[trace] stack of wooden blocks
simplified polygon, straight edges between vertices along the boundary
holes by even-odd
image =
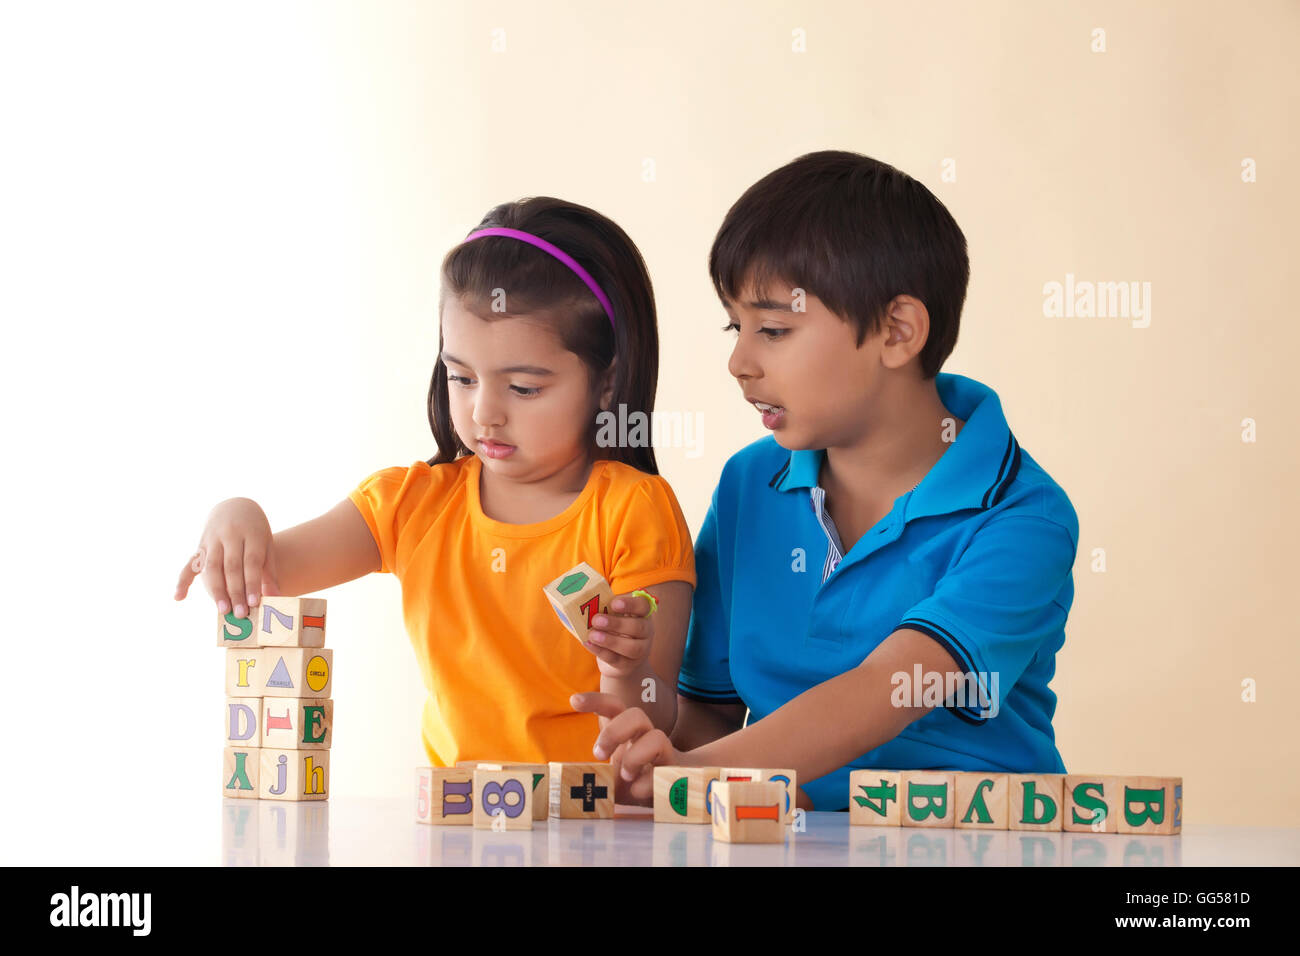
[[[857,770],[850,773],[850,825],[858,825],[1173,835],[1180,833],[1182,818],[1182,777],[1170,777],[1069,774],[1028,774],[902,770]]]
[[[218,644],[226,649],[226,706],[223,793],[230,797],[303,801],[328,799],[329,786],[329,750],[332,739],[332,649],[325,649],[325,599],[268,596],[244,618],[237,618],[232,611],[219,616]]]
[[[612,764],[560,762],[541,763],[465,760],[450,768],[425,767],[417,769],[417,822],[442,825],[467,825],[498,830],[531,829],[536,821],[545,821],[549,817],[565,819],[602,819],[614,817],[615,772]]]
[[[711,824],[714,839],[732,843],[779,843],[785,840],[785,826],[793,821],[796,807],[797,779],[794,770],[784,769],[657,766],[654,771],[654,818],[656,823],[665,822]]]

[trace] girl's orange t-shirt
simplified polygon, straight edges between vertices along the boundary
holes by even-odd
[[[480,459],[472,454],[435,467],[423,462],[381,469],[348,494],[368,525],[381,553],[381,572],[396,574],[401,583],[404,618],[428,694],[421,721],[423,745],[433,766],[450,766],[463,759],[499,759],[523,762],[591,761],[599,718],[572,710],[568,700],[571,693],[600,690],[596,658],[565,629],[543,591],[544,586],[583,561],[603,575],[616,595],[670,581],[696,582],[692,538],[675,496],[665,479],[616,461],[596,460],[584,490],[565,511],[539,524],[515,525],[492,520],[483,513],[479,497]]]

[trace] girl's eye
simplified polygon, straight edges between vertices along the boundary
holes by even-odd
[[[540,387],[531,387],[515,386],[513,385],[509,387],[522,397],[534,397],[540,393],[541,389]]]
[[[469,385],[470,380],[466,377],[448,373],[448,381],[463,386]]]

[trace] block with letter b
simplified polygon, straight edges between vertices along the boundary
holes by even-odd
[[[785,829],[782,821],[784,804],[787,794],[785,785],[779,782],[719,782],[715,786],[712,798],[712,833],[714,839],[729,843],[779,843],[785,840]]]
[[[262,748],[259,772],[260,777],[258,795],[259,799],[274,799],[291,801],[324,800],[328,798],[329,782],[329,762],[330,752],[326,750],[289,750]]]
[[[531,771],[521,769],[490,770],[479,768],[472,771],[473,777],[473,827],[510,830],[533,828],[533,814],[532,803],[533,779]]]
[[[850,772],[849,823],[854,825],[900,826],[900,771],[859,769]]]
[[[1117,832],[1123,834],[1175,835],[1181,833],[1182,813],[1182,777],[1133,776],[1121,778],[1122,790],[1122,799],[1117,821]]]
[[[607,614],[613,597],[608,581],[587,563],[581,563],[546,585],[543,590],[564,627],[580,640],[585,641],[592,627],[591,620],[597,614]]]
[[[472,825],[474,804],[473,769],[460,767],[446,768],[422,767],[417,769],[417,822],[444,825]]]
[[[900,771],[901,802],[900,817],[902,827],[920,827],[953,828],[955,819],[954,806],[954,773],[943,771],[917,770]]]
[[[712,792],[720,775],[720,768],[713,767],[661,766],[654,767],[653,785],[654,822],[667,822],[709,824],[712,819]]]

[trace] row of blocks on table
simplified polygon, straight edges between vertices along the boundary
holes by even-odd
[[[471,825],[482,828],[507,829],[532,829],[534,822],[551,817],[569,819],[606,819],[614,816],[615,787],[614,768],[610,763],[580,763],[568,762],[526,763],[503,761],[463,760],[451,768],[422,767],[417,769],[416,822],[445,825]]]

